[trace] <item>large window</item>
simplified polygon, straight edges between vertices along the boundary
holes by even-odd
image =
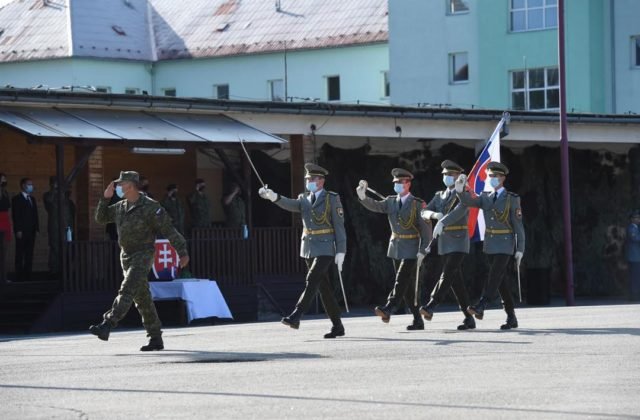
[[[218,85],[214,85],[214,94],[216,99],[221,99],[228,100],[229,98],[229,85],[227,84],[220,84]]]
[[[510,27],[512,32],[516,32],[534,30],[553,28],[557,28],[557,0],[510,0],[511,5],[510,16]]]
[[[163,88],[162,91],[164,96],[168,96],[173,97],[177,96],[177,93],[176,88]]]
[[[632,37],[632,66],[635,67],[640,67],[640,35]]]
[[[96,88],[95,86],[95,91],[99,93],[111,93],[111,87],[105,86],[97,86]]]
[[[270,94],[270,101],[285,101],[284,83],[283,79],[272,80],[268,81]]]
[[[469,11],[469,6],[468,8],[467,0],[447,0],[448,6],[448,14],[452,14],[465,13]]]
[[[511,71],[511,77],[512,109],[519,110],[540,110],[557,109],[559,106],[559,76],[557,67],[551,68],[541,68],[529,69],[525,71]]]
[[[340,76],[329,76],[326,78],[327,82],[327,97],[329,101],[335,101],[340,100]]]
[[[468,82],[469,78],[468,58],[468,54],[465,52],[461,53],[454,53],[449,55],[449,60],[450,76],[449,81],[454,84],[459,83]]]
[[[140,93],[140,89],[136,88],[125,88],[125,92],[123,93],[131,95],[136,95]]]

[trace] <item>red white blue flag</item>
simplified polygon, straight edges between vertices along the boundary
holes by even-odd
[[[493,161],[500,162],[500,133],[505,120],[502,118],[496,127],[479,156],[468,176],[467,185],[472,192],[479,196],[484,191],[493,191],[486,180],[486,170],[488,163]],[[485,226],[483,212],[481,209],[471,207],[469,210],[469,216],[468,223],[469,235],[472,242],[484,241]]]

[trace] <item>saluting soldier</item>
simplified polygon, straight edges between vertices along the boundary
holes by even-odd
[[[168,239],[176,250],[180,258],[180,267],[185,267],[189,261],[185,238],[173,227],[171,219],[162,206],[139,190],[139,174],[133,171],[123,171],[118,179],[111,182],[107,187],[97,206],[95,218],[99,224],[115,223],[118,233],[118,241],[121,248],[120,258],[124,276],[123,281],[111,309],[104,314],[102,323],[90,326],[90,332],[102,340],[108,341],[110,332],[127,313],[133,302],[141,316],[143,325],[150,339],[148,344],[140,348],[141,352],[164,349],[160,321],[150,293],[147,276],[153,265],[155,250],[155,237],[161,235]],[[108,205],[115,191],[122,200],[112,205]]]
[[[292,313],[282,319],[282,323],[294,329],[299,328],[301,318],[308,309],[319,290],[323,306],[333,325],[329,333],[325,334],[324,338],[334,338],[345,335],[345,330],[341,320],[341,312],[328,276],[329,269],[334,262],[341,272],[346,252],[346,237],[343,208],[338,194],[324,189],[325,177],[329,174],[327,170],[315,164],[307,163],[305,167],[306,172],[305,177],[306,189],[310,192],[301,194],[295,199],[284,197],[265,187],[259,189],[259,194],[262,198],[270,200],[280,207],[291,212],[301,212],[303,228],[300,256],[305,259],[308,269],[305,288],[300,297]]]
[[[161,203],[171,218],[173,225],[179,233],[183,235],[185,234],[184,227],[184,222],[185,214],[184,207],[178,196],[178,185],[174,183],[167,186],[167,192]]]
[[[450,160],[446,160],[441,163],[443,179],[446,190],[437,192],[422,212],[422,217],[427,220],[438,220],[434,228],[433,237],[438,239],[438,254],[442,256],[443,264],[443,269],[439,282],[435,285],[428,303],[420,308],[420,312],[426,320],[431,321],[436,307],[443,302],[448,291],[452,290],[465,317],[462,324],[458,326],[458,330],[474,329],[476,325],[473,316],[468,312],[467,308],[470,304],[462,273],[462,264],[469,251],[470,244],[468,230],[468,208],[461,204],[455,193],[454,187],[455,181],[464,171],[461,166]]]
[[[497,290],[500,294],[504,309],[507,315],[506,323],[501,325],[501,329],[506,330],[518,327],[514,306],[514,302],[511,292],[510,282],[506,273],[511,256],[515,256],[516,264],[520,265],[525,248],[525,239],[520,198],[517,194],[507,191],[504,186],[504,182],[509,171],[505,165],[499,162],[491,162],[486,166],[487,179],[494,192],[483,192],[478,196],[473,196],[467,191],[463,191],[466,184],[466,178],[464,174],[459,176],[455,183],[455,188],[458,196],[463,204],[470,207],[476,207],[483,210],[485,225],[485,235],[483,249],[488,258],[489,266],[488,282],[478,303],[468,307],[468,311],[478,319],[482,320],[486,308],[495,296]]]
[[[407,170],[400,168],[394,168],[391,172],[394,184],[394,191],[398,194],[388,196],[383,200],[377,201],[365,195],[369,184],[365,180],[361,180],[356,190],[361,204],[370,211],[387,214],[391,232],[387,256],[393,259],[395,270],[395,284],[388,297],[386,305],[375,307],[375,314],[380,317],[384,323],[389,323],[391,315],[400,304],[403,298],[414,317],[413,324],[407,326],[407,330],[424,330],[424,325],[418,307],[414,303],[415,293],[414,282],[416,278],[416,260],[421,262],[426,254],[426,249],[431,239],[431,233],[426,223],[420,216],[420,211],[426,207],[426,203],[421,199],[412,195],[410,191],[413,175]]]

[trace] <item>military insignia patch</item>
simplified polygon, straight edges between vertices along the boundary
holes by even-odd
[[[516,217],[521,218],[522,218],[522,213],[521,208],[517,208],[515,214],[516,212]]]
[[[338,215],[338,216],[343,217],[344,217],[343,207],[342,209],[342,207],[338,207],[337,209],[336,207],[336,211]]]

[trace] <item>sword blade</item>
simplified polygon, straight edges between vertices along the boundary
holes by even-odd
[[[349,313],[349,308],[346,295],[342,277],[342,272],[339,270],[338,269],[340,283],[343,296],[344,299],[346,312]]]
[[[265,184],[262,180],[250,157],[246,148],[244,145],[244,140],[243,140],[239,138],[239,141],[242,148],[248,161],[260,183],[261,183],[262,187],[266,189],[266,185]]]
[[[517,264],[517,277],[518,285],[519,299],[520,303],[522,302],[521,287],[520,270],[520,266],[521,265]]]
[[[384,200],[385,198],[385,196],[384,196],[373,189],[369,187],[367,187],[367,191],[368,191],[374,194],[380,198]]]

